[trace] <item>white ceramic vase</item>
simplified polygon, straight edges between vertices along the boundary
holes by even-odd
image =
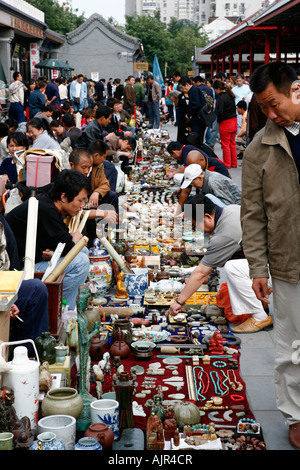
[[[123,192],[125,184],[125,173],[122,171],[121,166],[121,162],[116,162],[118,163],[114,163],[115,167],[116,168],[118,173],[116,187],[116,193],[120,193]]]

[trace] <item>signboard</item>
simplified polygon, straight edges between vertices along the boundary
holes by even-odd
[[[38,69],[35,68],[35,65],[40,61],[39,57],[39,53],[38,44],[36,43],[30,43],[30,77],[36,80],[38,78],[39,74]]]
[[[99,72],[91,72],[91,79],[96,82],[99,81]]]
[[[188,76],[195,76],[196,74],[196,72],[194,71],[188,71]]]
[[[43,29],[39,27],[29,23],[19,18],[2,11],[1,10],[0,19],[0,23],[28,34],[29,35],[42,39],[44,34]]]
[[[51,76],[52,80],[54,80],[58,78],[59,76],[59,70],[56,70],[52,69],[51,72]]]
[[[134,70],[148,71],[148,62],[135,62],[134,65]]]

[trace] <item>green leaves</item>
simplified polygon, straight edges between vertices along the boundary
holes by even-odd
[[[54,0],[28,0],[28,4],[29,3],[45,13],[45,23],[47,24],[48,28],[61,34],[66,34],[72,31],[82,24],[85,20],[84,13],[79,16],[60,5]]]
[[[160,21],[160,12],[157,10],[154,16],[150,16],[144,14],[140,16],[136,15],[126,16],[126,23],[125,30],[127,34],[139,38],[142,42],[146,58],[149,64],[149,70],[153,69],[152,68],[154,56],[156,53],[162,72],[167,65],[167,76],[171,75],[175,70],[179,70],[184,75],[192,66],[192,59],[195,47],[204,47],[208,42],[207,36],[197,24],[179,22],[173,17],[168,26]]]

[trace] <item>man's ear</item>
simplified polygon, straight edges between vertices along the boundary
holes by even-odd
[[[75,167],[74,162],[69,162],[70,164],[71,169],[74,169]]]
[[[299,105],[300,103],[300,80],[295,80],[292,85],[291,88],[291,97],[293,104],[295,104]]]
[[[61,202],[67,202],[68,201],[66,195],[65,191],[64,193],[61,194],[60,198]]]

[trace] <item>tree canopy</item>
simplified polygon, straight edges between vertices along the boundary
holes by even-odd
[[[193,23],[188,23],[180,22],[173,17],[168,26],[160,21],[160,12],[157,10],[154,16],[144,15],[134,15],[126,16],[125,32],[140,39],[143,45],[145,55],[151,69],[153,62],[155,53],[156,54],[162,71],[167,68],[167,75],[171,75],[175,70],[179,70],[184,75],[192,66],[192,59],[195,47],[204,47],[208,42],[208,37],[201,27]]]
[[[51,0],[26,0],[33,6],[44,12],[45,16],[45,22],[49,29],[61,34],[66,34],[72,31],[81,25],[85,20],[84,13],[77,17],[77,9],[70,11],[69,9],[59,5],[57,1]]]

